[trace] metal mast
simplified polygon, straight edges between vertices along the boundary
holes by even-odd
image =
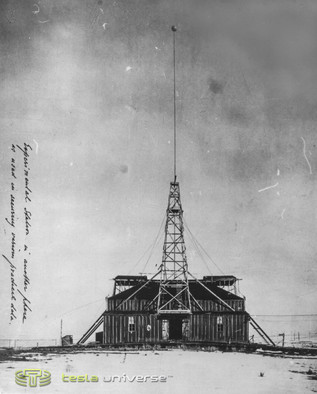
[[[177,176],[176,171],[176,78],[175,55],[175,34],[177,30],[175,26],[172,26],[173,38],[173,48],[174,94],[173,98],[174,106],[174,181],[170,183],[170,189],[168,201],[166,224],[165,225],[165,237],[164,241],[162,263],[160,267],[160,283],[157,307],[157,314],[187,314],[191,313],[191,296],[189,291],[188,276],[188,269],[185,244],[184,239],[183,211],[181,203],[180,194],[179,182],[176,181]]]

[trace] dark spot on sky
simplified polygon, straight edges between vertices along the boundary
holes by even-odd
[[[123,173],[127,173],[128,171],[128,166],[126,165],[120,165],[120,171]]]
[[[224,85],[221,81],[218,81],[212,78],[210,78],[208,82],[209,87],[210,91],[215,94],[219,94],[223,93]]]
[[[226,116],[227,118],[232,124],[245,125],[248,123],[248,117],[245,111],[242,107],[238,106],[231,106],[226,112]]]

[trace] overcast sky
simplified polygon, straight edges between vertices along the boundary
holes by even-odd
[[[119,274],[155,273],[162,259],[162,234],[147,266],[148,253],[137,263],[156,238],[165,213],[170,182],[173,176],[173,122],[172,23],[178,26],[176,56],[177,79],[178,170],[185,220],[194,235],[223,272],[242,278],[240,289],[247,299],[247,310],[253,314],[289,314],[316,313],[316,255],[317,247],[316,204],[317,141],[316,134],[317,108],[317,3],[313,1],[172,1],[40,0],[1,0],[1,87],[0,91],[1,123],[1,253],[10,256],[11,238],[6,218],[10,215],[11,145],[27,143],[33,147],[29,160],[30,174],[32,225],[27,240],[31,253],[28,264],[30,283],[27,293],[33,308],[23,326],[20,311],[17,320],[10,325],[10,268],[4,258],[0,266],[1,308],[0,335],[12,338],[19,336],[53,338],[59,336],[59,325],[62,317],[65,332],[79,337],[104,309],[104,297],[112,293],[112,278]],[[189,270],[199,276],[222,273],[207,258],[209,269],[202,263],[186,231]],[[21,213],[16,222],[19,244],[23,243],[24,219]],[[15,261],[21,276],[23,261],[18,250]]]

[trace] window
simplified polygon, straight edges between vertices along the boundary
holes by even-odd
[[[162,339],[165,340],[169,339],[169,321],[167,320],[162,320]]]
[[[134,317],[129,317],[128,320],[128,331],[130,332],[134,332],[135,330],[135,324]]]
[[[223,333],[223,321],[222,316],[218,316],[217,319],[217,332],[219,333]]]

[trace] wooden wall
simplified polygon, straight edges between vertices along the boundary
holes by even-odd
[[[161,341],[162,339],[162,332],[161,321],[156,318],[155,315],[143,314],[113,314],[109,313],[104,315],[104,338],[106,344],[132,343],[141,343]],[[134,331],[129,330],[129,318],[134,318]]]
[[[193,314],[187,319],[188,324],[183,323],[186,328],[186,341],[235,342],[247,342],[249,337],[248,328],[248,314],[240,313],[235,314],[231,313],[207,314]],[[115,313],[107,312],[104,317],[104,343],[109,344],[114,344],[158,342],[163,342],[162,320],[157,319],[156,315],[133,313]],[[129,325],[134,323],[134,326]]]
[[[145,300],[132,299],[123,303],[117,310],[124,311],[144,311],[147,301]],[[216,312],[214,311],[228,311],[228,308],[221,304],[214,301],[208,300],[197,300],[200,305],[204,311]],[[231,307],[237,311],[245,311],[245,304],[244,300],[223,300]],[[108,302],[108,311],[114,311],[119,304],[120,304],[121,300],[117,300],[109,299]]]
[[[196,315],[192,315],[190,319],[190,340],[197,341],[242,342],[247,342],[249,337],[248,328],[248,318],[246,314],[223,314],[219,315],[209,314],[200,314]]]

